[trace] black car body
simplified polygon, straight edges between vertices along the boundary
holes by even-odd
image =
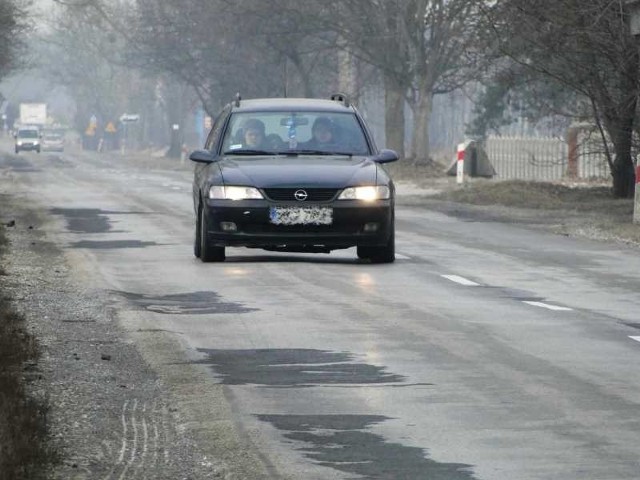
[[[397,160],[397,154],[389,150],[378,151],[371,135],[358,111],[342,95],[331,100],[307,99],[273,99],[237,100],[223,109],[214,123],[203,150],[193,152],[189,158],[196,163],[193,187],[193,196],[196,219],[194,254],[203,261],[224,261],[226,246],[241,246],[276,251],[307,252],[325,252],[357,246],[357,256],[378,263],[393,262],[395,257],[394,213],[394,184],[381,164]],[[311,134],[321,122],[332,129],[330,143],[317,144]],[[263,139],[259,146],[243,144],[243,137],[256,124],[261,126]]]

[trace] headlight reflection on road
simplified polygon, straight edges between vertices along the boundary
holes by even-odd
[[[224,271],[225,275],[241,277],[239,276],[246,276],[250,274],[249,270],[245,268],[234,267],[232,268],[225,268]]]
[[[356,275],[356,283],[362,290],[367,291],[371,289],[375,285],[375,281],[371,275],[367,273],[360,273]]]

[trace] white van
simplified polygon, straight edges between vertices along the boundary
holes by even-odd
[[[15,151],[16,155],[20,151],[35,151],[40,154],[41,148],[41,137],[39,129],[35,127],[20,127],[14,135],[15,139]]]

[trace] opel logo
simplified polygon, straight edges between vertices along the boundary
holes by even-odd
[[[308,197],[308,195],[306,191],[301,189],[299,190],[297,190],[294,194],[295,199],[299,201],[305,201]]]

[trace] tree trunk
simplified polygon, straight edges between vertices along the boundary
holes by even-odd
[[[404,143],[405,131],[404,108],[404,88],[393,79],[386,75],[384,80],[385,92],[385,125],[386,147],[395,150],[402,159],[405,155]]]
[[[637,99],[634,86],[626,85],[626,91],[633,93],[628,97],[620,101],[618,108],[605,108],[604,121],[614,147],[615,155],[612,166],[613,192],[614,198],[633,198],[635,186],[635,176],[634,165],[632,157],[633,129]]]
[[[299,75],[303,90],[303,96],[307,98],[312,98],[315,96],[312,81],[308,71],[306,70],[300,57],[296,54],[291,54],[284,58],[286,63],[287,57],[295,68]],[[286,78],[289,74],[286,68],[286,64],[285,65],[285,76],[284,80],[285,84],[285,91],[289,90],[287,89],[288,78]],[[286,96],[290,96],[292,92],[287,92]]]
[[[633,117],[624,121],[620,121],[618,128],[612,139],[614,144],[615,156],[612,173],[613,181],[613,196],[616,198],[633,198],[635,185],[635,176],[633,160],[631,153]]]
[[[420,96],[414,108],[414,120],[412,140],[412,151],[414,158],[414,163],[418,165],[426,165],[431,163],[430,151],[429,125],[432,108],[432,96],[429,90],[420,93]]]

